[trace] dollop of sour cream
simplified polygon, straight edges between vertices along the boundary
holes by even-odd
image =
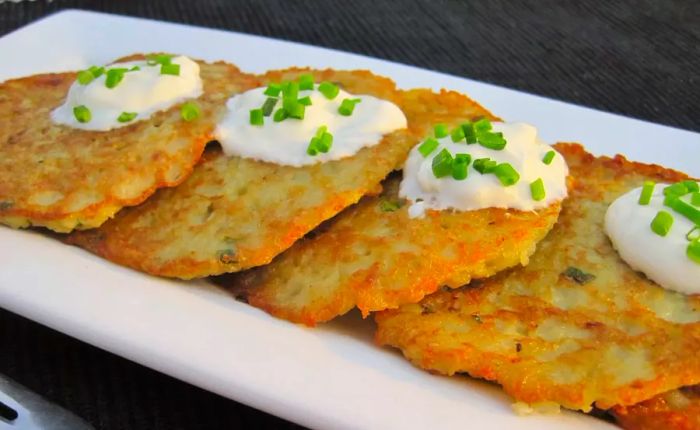
[[[634,269],[639,271],[664,288],[687,294],[700,294],[700,266],[685,255],[689,242],[686,236],[695,226],[690,220],[665,206],[663,190],[667,184],[656,184],[649,205],[638,204],[642,188],[636,188],[619,197],[608,207],[605,217],[605,231],[622,259]],[[675,220],[667,236],[661,236],[653,232],[650,226],[652,221],[660,210],[670,212]],[[691,201],[688,196],[680,197],[687,202]]]
[[[269,96],[264,95],[265,88],[257,88],[232,97],[227,103],[228,112],[215,130],[215,137],[220,143],[225,154],[291,166],[302,166],[350,157],[363,148],[376,145],[382,140],[383,135],[406,127],[407,121],[402,111],[393,103],[368,95],[354,95],[342,90],[331,100],[315,89],[299,91],[299,98],[310,97],[312,105],[306,106],[304,119],[288,118],[279,122],[273,121],[273,115],[264,118],[264,125],[251,125],[250,120],[250,111],[261,107]],[[307,149],[311,140],[322,126],[327,127],[327,131],[333,135],[332,145],[328,153],[320,153],[314,156],[307,154]],[[343,116],[337,110],[345,98],[360,99],[350,116]],[[282,106],[281,96],[274,110]]]
[[[171,64],[180,65],[179,75],[161,74],[161,64],[150,65],[144,60],[112,64],[105,67],[105,71],[117,68],[129,69],[118,84],[111,89],[106,86],[107,73],[102,74],[85,85],[81,84],[76,80],[69,89],[65,102],[50,113],[53,122],[84,130],[105,131],[129,125],[137,121],[148,119],[156,112],[167,109],[184,100],[199,97],[203,91],[203,85],[200,76],[200,69],[197,63],[185,56],[179,56],[171,58]],[[74,107],[84,106],[90,111],[91,119],[86,122],[79,122],[74,113]],[[132,120],[123,122],[117,120],[124,112],[137,114]]]
[[[453,209],[462,211],[475,210],[492,207],[514,209],[529,211],[546,207],[554,202],[562,200],[567,196],[566,179],[568,168],[562,156],[557,153],[549,165],[543,162],[544,155],[553,149],[538,138],[536,127],[523,123],[492,123],[492,131],[502,133],[507,142],[503,150],[495,150],[484,147],[477,143],[468,145],[463,140],[455,144],[449,136],[439,139],[439,146],[426,157],[419,152],[418,145],[412,149],[405,164],[399,195],[412,203],[408,210],[411,217],[422,217],[426,209],[441,210]],[[466,153],[471,155],[471,161],[466,179],[457,180],[449,176],[437,178],[432,169],[433,158],[443,150],[447,149],[452,155]],[[473,168],[474,160],[486,157],[499,163],[510,163],[520,175],[519,182],[510,186],[504,186],[494,174],[482,174]],[[539,201],[533,200],[530,184],[540,178],[544,182],[545,198]]]

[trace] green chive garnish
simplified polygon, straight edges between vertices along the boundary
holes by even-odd
[[[688,245],[686,253],[689,259],[698,264],[700,264],[700,240],[694,240]]]
[[[124,123],[132,121],[137,115],[137,113],[133,112],[122,112],[117,119],[119,123]]]
[[[448,127],[444,124],[438,124],[434,126],[434,134],[435,138],[442,138],[446,137],[449,133],[449,131]]]
[[[274,123],[275,122],[280,122],[284,120],[288,117],[286,111],[282,108],[280,108],[275,111],[273,118]]]
[[[691,196],[691,204],[695,206],[700,206],[700,192],[693,192]]]
[[[452,173],[452,167],[454,160],[452,156],[447,149],[444,149],[438,153],[438,155],[433,158],[432,163],[432,170],[436,178],[446,177]]]
[[[700,239],[700,226],[696,225],[686,234],[686,239],[689,241],[694,241]]]
[[[269,96],[274,97],[278,97],[282,87],[280,84],[274,83],[270,83],[266,89],[263,94]]]
[[[75,109],[73,109],[74,116],[79,123],[86,123],[90,121],[91,119],[91,113],[89,109],[85,106],[81,105],[73,108]]]
[[[312,75],[310,74],[303,74],[305,75],[300,75],[298,78],[299,86],[300,90],[313,90],[314,83],[314,79]]]
[[[380,210],[384,212],[393,212],[397,210],[402,206],[400,202],[383,199],[383,200],[380,201],[379,206]]]
[[[657,214],[654,218],[651,223],[651,230],[658,235],[664,237],[668,234],[672,226],[674,221],[673,216],[669,212],[661,210]]]
[[[426,157],[431,153],[438,147],[439,143],[436,139],[432,138],[427,138],[420,146],[419,144],[418,151],[424,156],[422,157]]]
[[[299,84],[296,82],[286,82],[282,84],[283,103],[283,107],[287,112],[288,117],[297,117],[292,113],[295,113],[298,117],[299,111],[298,105],[303,107],[303,105],[299,105],[298,98]],[[303,110],[302,112],[302,119],[303,117]]]
[[[653,181],[645,181],[642,188],[638,202],[641,205],[649,205],[654,190],[655,184]]]
[[[352,115],[353,112],[356,104],[362,101],[358,98],[355,99],[346,99],[342,100],[341,104],[338,109],[339,114],[343,115],[344,116],[348,116]]]
[[[480,145],[489,149],[496,150],[503,150],[506,145],[506,141],[503,137],[503,133],[497,132],[499,133],[485,132],[478,135],[478,141]]]
[[[263,110],[259,108],[258,109],[254,109],[250,110],[249,114],[250,124],[256,126],[262,126],[264,123],[264,117]]]
[[[451,138],[454,143],[458,142],[465,139],[464,131],[462,127],[463,126],[459,126],[455,128],[454,128],[451,133]]]
[[[168,75],[179,76],[180,74],[180,65],[178,64],[163,64],[165,65],[161,65],[160,74],[163,75]]]
[[[492,173],[497,165],[497,162],[488,158],[482,158],[480,159],[476,159],[473,164],[474,169],[478,171],[479,173],[484,174]]]
[[[549,150],[545,155],[542,160],[543,163],[547,165],[550,165],[555,156],[556,152],[552,150]]]
[[[187,102],[182,105],[180,110],[182,119],[189,122],[198,118],[201,114],[199,106],[194,102]]]
[[[95,77],[93,78],[97,78],[106,72],[104,67],[92,66],[87,70]]]
[[[312,104],[312,101],[310,97],[308,96],[298,99],[298,103],[299,103],[305,106],[308,106]]]
[[[688,188],[686,186],[683,182],[679,182],[668,186],[664,188],[663,193],[666,196],[672,196],[679,197],[683,196],[689,192]]]
[[[333,99],[337,96],[339,92],[339,88],[335,84],[325,81],[318,85],[318,91],[322,93],[327,99]]]
[[[261,108],[264,116],[269,117],[278,101],[278,98],[268,97]]]
[[[544,199],[546,195],[544,184],[542,179],[538,177],[538,179],[531,183],[530,186],[531,194],[534,201],[540,201]]]
[[[285,109],[287,112],[288,117],[291,118],[300,119],[300,120],[304,119],[305,113],[305,107],[304,105],[297,102],[298,103],[291,105],[290,109]]]
[[[158,65],[156,64],[164,65],[171,64],[172,59],[172,55],[163,54],[160,54],[156,55],[151,55],[147,57],[147,64],[151,66]]]
[[[112,69],[109,69],[107,72],[105,84],[106,87],[112,89],[116,87],[122,80],[127,69],[123,68],[116,68]]]
[[[471,162],[471,155],[464,153],[459,153],[455,155],[452,167],[452,177],[456,180],[463,180],[467,178],[468,174],[468,167]]]
[[[519,173],[513,168],[511,164],[507,163],[500,163],[494,168],[493,172],[494,174],[504,186],[511,186],[515,184],[519,181],[520,177]]]
[[[669,206],[675,211],[689,219],[692,222],[697,225],[700,225],[700,209],[699,209],[684,201],[679,198],[676,198],[671,201]]]
[[[686,180],[681,182],[686,186],[686,189],[690,192],[696,192],[700,191],[700,186],[696,181],[690,180]]]
[[[327,130],[327,126],[321,126],[317,131],[315,136],[311,140],[307,149],[307,154],[313,156],[317,155],[319,152],[326,153],[328,152],[332,145],[333,140],[333,136]]]
[[[77,79],[78,83],[82,85],[86,85],[93,81],[95,77],[89,70],[86,70],[78,72]]]
[[[462,125],[463,133],[465,137],[467,144],[472,144],[477,143],[477,137],[476,132],[472,123],[468,122]]]
[[[477,135],[483,133],[485,133],[491,131],[492,127],[492,126],[489,120],[485,118],[483,118],[473,123],[473,127]]]

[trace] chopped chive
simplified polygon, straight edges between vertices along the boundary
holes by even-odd
[[[97,78],[101,76],[101,75],[105,73],[105,69],[104,67],[92,66],[87,70],[95,77],[93,78]]]
[[[123,68],[113,68],[115,69],[110,69],[105,73],[107,73],[105,83],[105,87],[112,89],[116,87],[122,80],[127,69]]]
[[[451,138],[454,143],[458,142],[465,139],[464,131],[462,127],[458,126],[458,127],[454,128],[451,133]]]
[[[510,163],[500,163],[494,168],[493,172],[494,174],[504,186],[511,186],[515,184],[519,181],[520,177],[519,173],[514,169]]]
[[[327,153],[331,147],[333,142],[333,135],[325,131],[319,139],[319,141],[317,145],[319,151],[323,153]]]
[[[263,94],[269,96],[274,97],[278,97],[282,87],[280,84],[274,83],[270,83],[267,87]]]
[[[478,135],[478,141],[480,145],[489,149],[496,150],[502,150],[505,148],[507,141],[503,138],[503,134],[499,132],[498,133],[486,132]]]
[[[303,104],[301,105],[307,106],[312,105],[312,101],[310,97],[308,96],[298,99],[298,103]]]
[[[160,74],[163,75],[168,75],[179,76],[180,74],[180,65],[178,64],[163,64],[162,66],[161,64]]]
[[[379,207],[382,212],[393,212],[397,210],[402,206],[400,202],[387,200],[386,199],[382,199],[379,204]]]
[[[432,170],[435,177],[439,178],[444,177],[452,173],[453,158],[447,149],[443,149],[433,158],[432,163]]]
[[[686,239],[689,241],[694,241],[700,239],[700,226],[696,225],[686,234]]]
[[[291,105],[289,109],[285,109],[289,118],[300,119],[300,120],[304,119],[305,113],[305,107],[304,105],[297,102],[297,103]]]
[[[655,184],[653,181],[645,181],[642,188],[638,202],[641,205],[649,205],[654,190]]]
[[[263,110],[259,108],[258,109],[254,109],[250,110],[249,114],[250,120],[250,124],[256,126],[260,126],[264,125],[264,119]]]
[[[287,112],[282,108],[280,108],[275,111],[273,118],[273,122],[280,122],[287,118]]]
[[[689,191],[685,184],[683,182],[679,182],[668,186],[664,188],[663,193],[666,196],[673,196],[680,197],[688,193]]]
[[[327,99],[334,99],[338,95],[339,91],[339,87],[331,82],[325,81],[318,85],[318,91],[322,93]]]
[[[549,150],[545,155],[542,160],[543,163],[547,165],[550,165],[554,158],[556,153],[554,150]]]
[[[654,218],[651,223],[651,230],[658,235],[663,237],[667,235],[670,230],[672,226],[674,221],[673,216],[669,212],[661,210],[657,214]]]
[[[700,186],[696,181],[690,180],[686,180],[681,182],[686,186],[686,189],[690,192],[696,192],[700,191]]]
[[[139,71],[141,70],[139,66],[133,66],[132,68],[127,71]]]
[[[677,198],[671,201],[670,206],[674,211],[684,216],[696,225],[700,225],[700,209],[697,208],[679,198]]]
[[[93,81],[95,77],[89,70],[86,70],[78,72],[77,79],[78,83],[82,85],[86,85]]]
[[[449,131],[448,127],[444,124],[438,124],[434,126],[434,136],[439,139],[448,136],[449,132]]]
[[[91,119],[91,113],[89,109],[85,106],[83,105],[79,105],[81,106],[75,106],[73,110],[74,116],[79,123],[86,123],[90,121]]]
[[[420,146],[419,144],[418,151],[424,156],[422,157],[426,157],[431,153],[438,147],[439,143],[436,139],[435,139],[431,137],[425,140]]]
[[[687,255],[689,259],[698,264],[700,264],[700,240],[695,240],[689,243],[686,251],[686,255]]]
[[[287,112],[288,116],[293,117],[292,112],[297,110],[298,101],[298,97],[299,85],[297,82],[285,82],[282,87],[283,99],[283,107]]]
[[[471,155],[464,153],[459,153],[455,155],[452,167],[452,177],[456,180],[463,180],[467,178],[468,174],[468,167],[471,161]]]
[[[316,137],[320,137],[325,133],[327,132],[327,126],[323,125],[318,128],[315,135]]]
[[[278,101],[278,98],[268,97],[264,103],[263,104],[262,108],[263,116],[268,117],[270,116],[274,108]]]
[[[484,174],[492,173],[497,165],[497,162],[488,158],[482,158],[480,159],[476,159],[473,164],[474,169],[478,171],[479,173]]]
[[[312,75],[310,74],[303,74],[305,75],[300,75],[298,78],[299,86],[300,90],[313,90],[314,83],[314,79]]]
[[[162,54],[159,54],[155,55],[151,55],[147,57],[147,64],[151,66],[158,65],[156,64],[164,65],[171,64],[173,56],[172,55]]]
[[[194,102],[187,102],[182,105],[180,110],[182,119],[189,122],[197,119],[201,115],[201,111],[198,105]]]
[[[362,99],[357,98],[353,99],[343,99],[340,106],[339,105],[338,111],[341,115],[346,116],[350,116],[353,112],[356,104],[362,101],[360,100]]]
[[[534,201],[540,201],[544,199],[546,195],[544,184],[542,178],[538,178],[538,179],[531,183],[530,186],[531,194]]]
[[[700,192],[693,192],[691,196],[691,204],[695,206],[700,206]]]
[[[472,144],[477,143],[477,137],[476,132],[472,123],[471,122],[467,122],[462,125],[463,133],[465,137],[467,144]]]
[[[137,114],[136,112],[122,112],[117,119],[119,123],[124,123],[129,122],[136,118]]]
[[[487,118],[483,118],[473,123],[475,124],[473,124],[474,129],[477,134],[483,133],[491,131],[492,127],[491,123]]]

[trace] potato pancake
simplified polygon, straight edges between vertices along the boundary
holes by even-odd
[[[141,205],[124,211],[97,230],[75,233],[68,238],[69,242],[85,248],[112,261],[156,275],[188,279],[238,271],[267,263],[319,224],[360,199],[365,193],[378,192],[381,180],[404,160],[415,141],[407,129],[385,135],[379,144],[361,150],[353,156],[339,160],[300,167],[285,166],[246,158],[225,156],[218,146],[209,148],[190,178],[177,188],[163,190]],[[332,81],[354,94],[367,94],[393,102],[403,109],[403,97],[391,80],[363,71],[347,71],[292,69],[270,73],[262,78],[263,82],[277,82],[311,72],[317,81]],[[225,101],[232,92],[221,94],[220,106],[223,114]]]
[[[700,299],[664,289],[633,270],[621,260],[603,230],[604,216],[609,204],[619,196],[647,180],[672,183],[687,177],[683,174],[656,166],[630,162],[621,156],[595,158],[577,144],[556,144],[556,148],[566,158],[573,180],[569,198],[565,202],[557,225],[539,245],[528,266],[509,271],[490,279],[454,290],[442,290],[415,304],[376,314],[377,343],[398,347],[415,366],[443,374],[467,373],[472,376],[497,382],[517,401],[533,405],[559,404],[567,408],[588,411],[594,403],[600,409],[637,403],[669,390],[700,382]]]
[[[0,222],[15,228],[42,226],[58,232],[98,227],[123,207],[140,204],[159,188],[176,186],[186,179],[201,156],[214,128],[214,114],[224,102],[221,95],[250,88],[256,81],[252,76],[241,73],[235,66],[223,63],[208,64],[199,62],[204,92],[196,101],[200,106],[203,115],[190,123],[181,118],[180,103],[145,120],[106,132],[82,130],[52,123],[50,112],[64,101],[69,88],[76,78],[77,73],[44,74],[12,80],[0,84],[0,118],[3,125],[0,129]],[[133,56],[124,61],[140,58]]]
[[[384,191],[380,196],[368,197],[338,216],[317,232],[299,242],[268,265],[217,281],[251,304],[281,318],[311,326],[343,314],[357,306],[366,317],[369,312],[397,307],[402,304],[417,302],[443,285],[458,287],[474,278],[488,277],[501,270],[519,264],[525,264],[537,245],[556,222],[560,207],[558,203],[534,213],[492,208],[474,211],[429,211],[424,218],[409,218],[407,205],[398,196],[400,174],[384,182]],[[461,94],[444,91],[438,94],[425,90],[414,90],[407,93],[411,112],[418,112],[417,140],[422,139],[436,123],[454,125],[479,117],[496,118],[485,109]]]
[[[664,393],[653,398],[631,406],[617,406],[612,409],[612,413],[620,426],[628,430],[692,430],[700,428],[700,386],[685,387]]]

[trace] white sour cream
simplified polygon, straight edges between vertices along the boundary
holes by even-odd
[[[649,205],[639,205],[638,201],[642,188],[636,188],[616,199],[608,208],[605,218],[605,231],[622,259],[634,269],[639,271],[664,288],[687,294],[700,294],[700,265],[690,260],[686,253],[689,242],[685,235],[695,226],[690,220],[663,204],[664,199],[663,190],[668,184],[656,184],[651,200]],[[666,237],[659,236],[650,229],[651,222],[661,209],[673,215],[674,221]],[[681,199],[689,202],[688,194]]]
[[[453,209],[463,211],[493,207],[514,209],[529,211],[546,207],[554,202],[562,200],[567,196],[566,179],[568,168],[562,156],[557,153],[549,165],[544,164],[542,160],[546,153],[554,149],[537,138],[537,128],[523,123],[493,123],[493,132],[502,132],[507,144],[503,150],[494,150],[486,148],[477,143],[468,145],[463,141],[454,144],[449,136],[438,140],[440,145],[426,158],[418,150],[418,145],[412,149],[405,164],[399,195],[413,202],[408,210],[411,217],[422,217],[426,209],[440,210]],[[463,180],[455,180],[450,176],[436,178],[432,170],[432,159],[443,149],[447,149],[453,155],[466,152],[472,156],[467,178]],[[520,180],[512,186],[505,187],[494,174],[481,174],[473,168],[474,159],[489,158],[500,163],[508,162],[520,174]],[[538,201],[533,200],[529,184],[539,178],[543,180],[545,191],[545,199]]]
[[[264,124],[260,126],[250,125],[250,110],[260,108],[268,97],[263,94],[266,88],[257,88],[232,97],[227,103],[228,112],[216,128],[215,137],[220,143],[225,154],[275,163],[283,165],[301,166],[345,158],[356,154],[360,149],[378,144],[382,139],[383,135],[406,127],[407,121],[402,111],[393,103],[366,95],[353,95],[341,90],[332,101],[316,90],[299,90],[299,98],[310,96],[312,105],[306,106],[304,120],[288,118],[280,122],[273,122],[273,115],[264,118]],[[309,143],[321,126],[326,126],[328,132],[334,136],[330,151],[313,156],[306,154]],[[350,116],[343,116],[338,113],[338,108],[344,98],[361,99]],[[273,112],[282,106],[281,96]]]
[[[199,75],[199,65],[186,56],[172,57],[171,63],[181,66],[179,76],[160,74],[161,64],[149,65],[145,60],[113,64],[105,67],[105,70],[116,68],[132,68],[137,65],[141,70],[125,72],[122,81],[112,89],[105,85],[107,73],[104,73],[86,85],[82,85],[76,80],[70,88],[65,102],[51,113],[52,120],[56,123],[84,130],[105,131],[129,125],[135,122],[146,119],[159,111],[167,109],[184,100],[200,96],[203,91],[202,81]],[[92,115],[88,122],[80,123],[75,117],[73,109],[78,106],[86,106]],[[138,114],[133,120],[126,122],[119,122],[118,117],[125,112]]]

